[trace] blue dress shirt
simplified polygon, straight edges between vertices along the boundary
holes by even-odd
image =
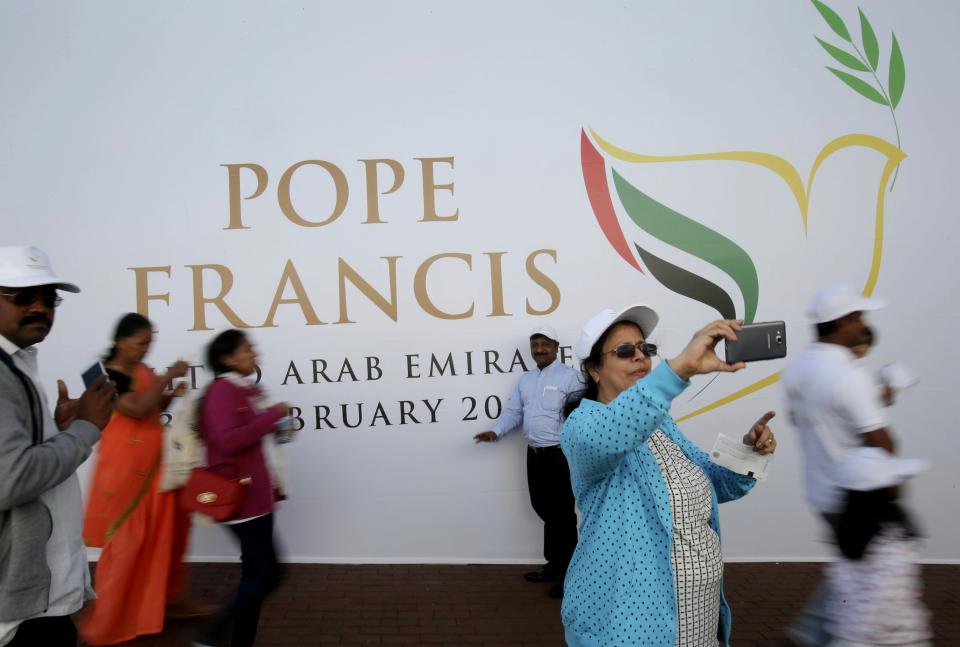
[[[523,374],[517,384],[501,415],[492,430],[499,438],[522,424],[523,434],[528,445],[534,447],[554,446],[560,443],[561,411],[568,395],[583,388],[579,373],[557,359],[544,369],[534,368]]]

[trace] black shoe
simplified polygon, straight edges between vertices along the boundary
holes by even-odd
[[[548,592],[548,597],[556,599],[562,599],[564,595],[564,586],[562,580],[553,583],[550,588]]]
[[[543,568],[537,571],[532,571],[524,574],[524,579],[530,582],[536,583],[549,582],[553,582],[557,577],[556,571],[547,568]]]

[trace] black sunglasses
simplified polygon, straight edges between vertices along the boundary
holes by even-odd
[[[53,309],[59,306],[62,302],[63,298],[57,295],[55,291],[24,290],[7,293],[8,292],[0,292],[0,296],[7,297],[15,306],[24,307],[30,306],[38,300],[42,302],[45,307]]]
[[[625,359],[634,357],[638,349],[645,357],[650,358],[657,355],[657,346],[644,342],[639,342],[635,344],[631,343],[626,343],[619,345],[613,349],[604,353],[605,354],[611,353],[616,355],[617,357]]]

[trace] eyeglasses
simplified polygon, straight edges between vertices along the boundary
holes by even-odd
[[[620,345],[609,351],[604,352],[604,354],[614,354],[618,357],[624,359],[633,358],[638,349],[643,356],[650,358],[657,355],[657,346],[644,342],[639,342],[635,344],[631,343],[625,343]]]
[[[6,292],[0,292],[0,296],[7,297],[15,306],[24,307],[31,306],[39,299],[45,307],[53,309],[59,306],[63,301],[62,297],[58,296],[55,291],[51,292],[43,292],[36,290],[22,290],[24,291]]]

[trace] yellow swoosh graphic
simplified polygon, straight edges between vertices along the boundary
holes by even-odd
[[[813,164],[805,188],[799,173],[791,163],[783,158],[773,154],[753,151],[735,151],[682,155],[649,155],[632,152],[611,144],[590,128],[591,136],[602,150],[613,158],[630,163],[652,163],[698,161],[735,161],[761,166],[775,173],[784,180],[794,196],[799,208],[805,235],[808,227],[808,211],[810,194],[817,171],[825,160],[838,151],[852,147],[862,147],[872,149],[885,156],[887,160],[880,177],[875,218],[873,255],[868,276],[862,291],[865,296],[870,296],[874,291],[879,274],[882,257],[883,241],[885,190],[891,174],[907,155],[893,144],[883,139],[868,134],[849,134],[841,136],[831,141],[821,149]],[[730,394],[678,419],[677,423],[692,418],[730,403],[775,383],[780,379],[781,372],[776,372],[740,390]]]

